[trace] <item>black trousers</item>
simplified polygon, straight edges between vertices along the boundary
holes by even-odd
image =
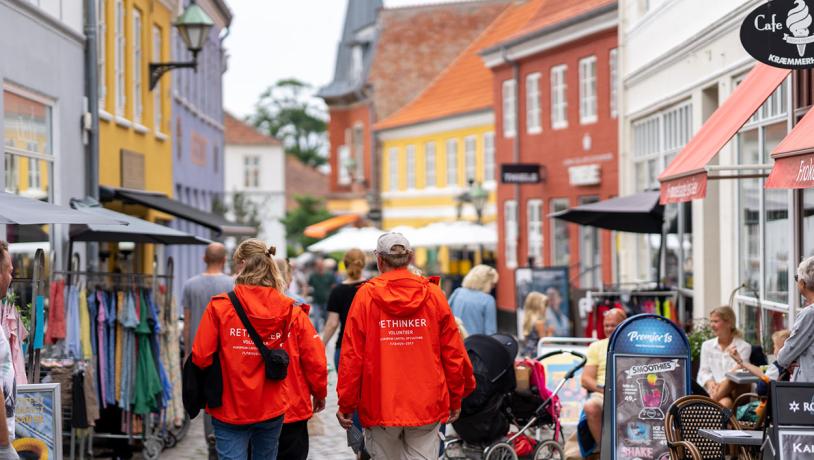
[[[306,460],[308,455],[309,447],[309,440],[307,424],[307,420],[296,422],[284,423],[282,429],[279,440],[278,456],[277,460]]]

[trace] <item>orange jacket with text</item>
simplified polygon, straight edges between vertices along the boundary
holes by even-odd
[[[266,379],[264,363],[256,346],[245,329],[228,296],[225,292],[212,298],[203,315],[193,344],[192,361],[197,367],[204,368],[212,364],[214,354],[219,353],[223,379],[222,407],[206,408],[206,412],[219,421],[234,424],[250,424],[272,419],[285,413],[289,404],[283,381]],[[300,309],[293,306],[295,301],[282,294],[274,288],[249,285],[236,285],[234,290],[253,326],[268,347],[282,347],[284,334],[290,322],[290,335],[304,334],[299,322],[292,321]]]
[[[289,355],[290,361],[287,377],[285,381],[289,404],[289,408],[285,413],[284,423],[291,423],[310,419],[313,415],[312,396],[318,399],[325,399],[327,395],[327,363],[325,349],[321,338],[314,328],[309,318],[308,313],[310,306],[305,303],[294,307],[291,330],[284,346]]]
[[[447,420],[451,409],[460,409],[462,400],[474,387],[472,368],[451,310],[441,289],[424,278],[412,274],[405,269],[388,272],[365,283],[356,294],[346,322],[341,353],[337,388],[340,412],[347,414],[357,410],[363,426],[419,426]]]

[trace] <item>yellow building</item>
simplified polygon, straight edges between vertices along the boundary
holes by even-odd
[[[171,84],[169,75],[165,75],[151,92],[149,85],[149,62],[166,62],[170,60],[170,34],[175,13],[168,2],[156,0],[100,0],[98,4],[99,38],[99,110],[100,114],[99,135],[99,184],[105,186],[160,192],[172,197],[173,191],[171,124]],[[125,212],[153,221],[167,216],[146,208],[127,206]],[[144,255],[147,261],[151,256],[149,249]]]

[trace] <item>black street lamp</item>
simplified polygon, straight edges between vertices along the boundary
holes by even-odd
[[[150,78],[149,87],[151,91],[158,82],[163,74],[174,69],[183,68],[191,68],[197,70],[197,55],[202,50],[208,36],[209,30],[213,27],[214,23],[202,8],[196,4],[193,0],[180,16],[176,20],[173,24],[177,29],[188,50],[192,53],[192,61],[184,62],[150,63],[149,68]]]

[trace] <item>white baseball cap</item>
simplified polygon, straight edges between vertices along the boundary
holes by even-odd
[[[411,253],[412,249],[408,240],[404,236],[403,234],[396,232],[383,233],[378,239],[377,244],[376,254],[391,255],[401,255]]]

